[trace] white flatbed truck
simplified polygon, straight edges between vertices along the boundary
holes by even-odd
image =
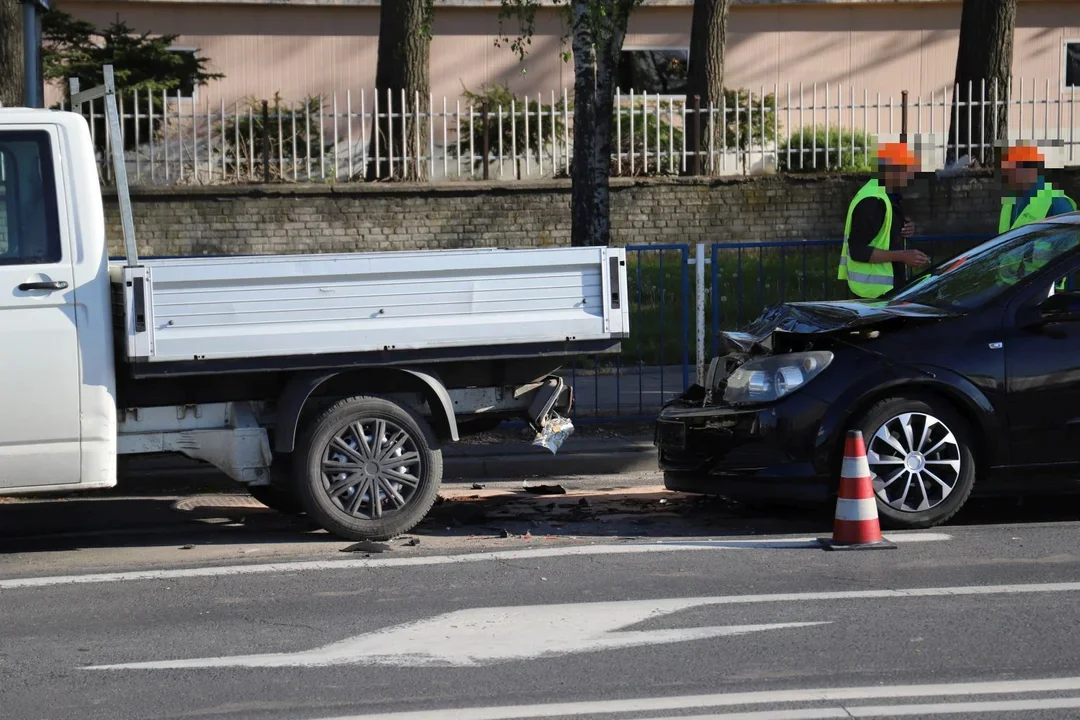
[[[177,453],[210,463],[247,487],[259,501],[284,512],[305,512],[324,530],[348,539],[388,539],[420,523],[433,504],[442,478],[441,446],[504,419],[523,418],[540,432],[569,412],[573,392],[555,372],[579,354],[618,352],[629,330],[625,250],[605,247],[506,250],[498,249],[140,260],[137,252],[111,68],[105,67],[105,85],[82,93],[73,85],[73,108],[103,97],[126,251],[123,262],[109,262],[100,179],[89,124],[79,113],[29,109],[0,109],[0,494],[54,493],[107,488],[117,484],[117,454]]]

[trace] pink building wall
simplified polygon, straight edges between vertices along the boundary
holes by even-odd
[[[863,89],[886,98],[907,89],[913,96],[941,93],[953,80],[961,2],[892,3],[735,5],[730,12],[725,85],[755,90],[804,86],[808,101],[815,81],[823,98],[825,83],[843,85],[845,101],[852,86],[861,100]],[[351,92],[355,104],[363,88],[370,104],[377,50],[378,8],[373,6],[280,5],[91,0],[57,0],[56,6],[102,27],[118,16],[139,31],[180,33],[177,45],[197,47],[226,78],[201,89],[198,103],[272,98],[275,92],[294,102],[308,95]],[[545,100],[573,86],[572,66],[559,58],[562,23],[554,10],[541,10],[528,61],[523,66],[509,48],[494,46],[499,33],[498,7],[437,7],[431,61],[432,91],[438,104],[445,95],[452,105],[464,87],[477,91],[484,82],[508,83],[517,93],[543,93]],[[1075,0],[1020,0],[1014,66],[1016,78],[1038,79],[1040,97],[1049,79],[1052,98],[1063,88],[1063,47],[1066,39],[1080,40],[1080,3]],[[686,47],[689,42],[691,6],[643,7],[632,16],[626,48]]]

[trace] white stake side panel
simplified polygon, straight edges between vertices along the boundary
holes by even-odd
[[[137,275],[145,274],[145,331],[137,332],[133,318],[134,293],[131,286],[125,287],[124,306],[128,359],[159,362],[368,352],[613,339],[626,335],[629,325],[624,249],[594,247],[511,250],[492,249],[144,260],[141,268],[111,267],[113,281],[126,284]]]

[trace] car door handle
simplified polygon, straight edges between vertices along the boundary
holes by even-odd
[[[42,290],[50,290],[54,291],[67,289],[68,285],[67,281],[40,281],[38,282],[28,282],[20,284],[17,288],[21,291]]]

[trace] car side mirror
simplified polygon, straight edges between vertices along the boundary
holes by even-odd
[[[1039,305],[1039,316],[1042,323],[1075,322],[1080,320],[1080,293],[1072,292],[1058,292],[1048,298]]]

